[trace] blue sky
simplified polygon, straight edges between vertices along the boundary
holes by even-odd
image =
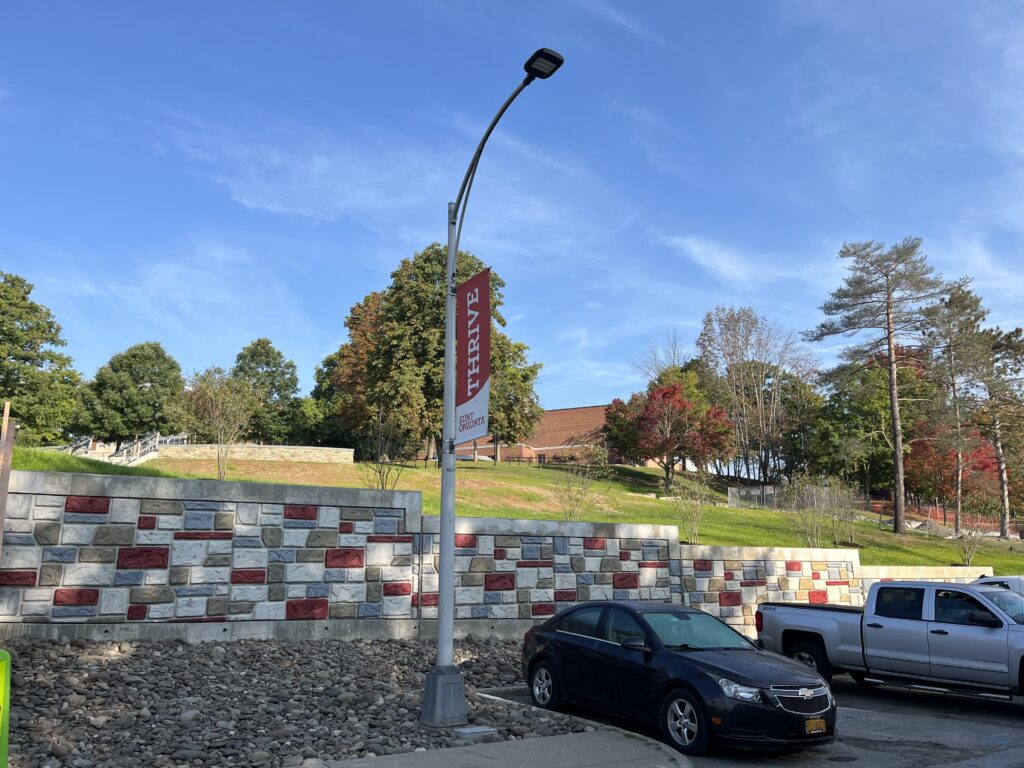
[[[407,0],[403,2],[6,4],[0,12],[0,268],[26,276],[63,326],[69,352],[87,377],[114,352],[146,339],[161,340],[187,371],[230,362],[244,343],[265,335],[297,363],[306,389],[316,364],[343,341],[346,310],[368,292],[385,286],[398,260],[445,236],[445,212],[484,125],[521,76],[521,62],[538,46],[559,49],[567,63],[553,79],[532,85],[501,122],[481,165],[463,235],[463,247],[476,253],[508,282],[505,311],[512,337],[527,343],[544,369],[537,389],[546,408],[603,403],[643,386],[632,361],[674,329],[690,344],[705,312],[716,304],[751,305],[798,331],[819,321],[817,308],[842,276],[835,254],[844,241],[921,236],[936,267],[949,277],[970,273],[999,325],[1024,323],[1024,5],[1014,2],[680,2]]]

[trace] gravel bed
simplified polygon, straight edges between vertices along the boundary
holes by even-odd
[[[13,661],[10,736],[10,768],[173,766],[323,766],[323,761],[463,745],[449,730],[424,729],[418,722],[421,688],[434,660],[434,643],[417,641],[351,641],[329,640],[294,643],[254,640],[192,646],[176,642],[133,642],[111,643],[17,639],[8,642]],[[456,660],[466,675],[471,724],[495,726],[502,741],[593,730],[571,717],[479,698],[475,689],[520,684],[520,643],[471,640],[456,646]]]

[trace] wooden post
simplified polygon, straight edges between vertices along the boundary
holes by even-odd
[[[10,416],[10,401],[5,401],[3,411],[2,422],[0,422],[0,550],[2,550],[2,543],[8,495],[8,488],[12,463],[15,425]]]

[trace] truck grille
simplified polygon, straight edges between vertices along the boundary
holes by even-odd
[[[781,708],[788,712],[805,715],[819,714],[828,710],[832,704],[826,688],[821,687],[809,689],[805,688],[785,688],[773,686],[772,693]]]

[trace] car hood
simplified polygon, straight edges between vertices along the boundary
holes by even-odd
[[[822,678],[806,666],[788,658],[769,652],[752,648],[744,649],[670,651],[713,677],[724,677],[743,685],[765,688],[775,685],[788,685],[809,687],[823,684]]]

